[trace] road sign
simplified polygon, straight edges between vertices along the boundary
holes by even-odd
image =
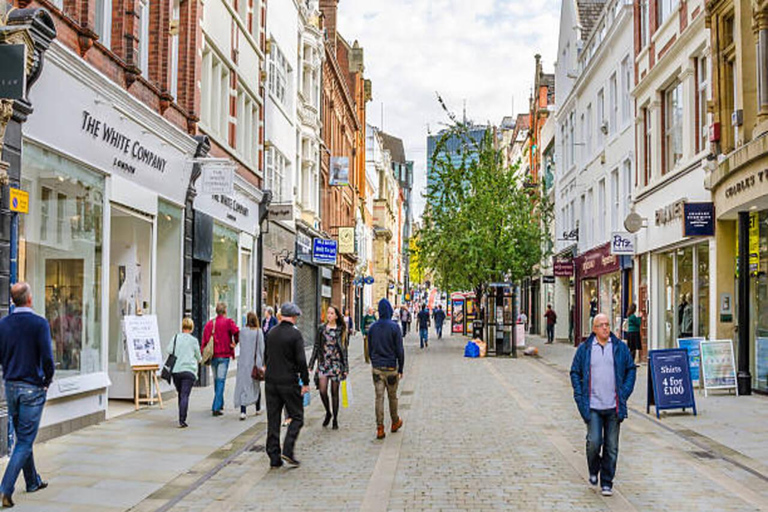
[[[647,413],[650,413],[650,406],[655,405],[657,418],[660,418],[660,410],[693,408],[693,415],[697,415],[689,364],[689,355],[686,349],[673,349],[653,350],[649,352],[648,376]]]
[[[318,238],[313,238],[313,262],[317,264],[322,264],[333,265],[336,263],[337,255],[337,242],[334,240]]]
[[[22,190],[13,188],[9,188],[9,204],[10,210],[14,212],[27,214],[29,211],[29,194]]]

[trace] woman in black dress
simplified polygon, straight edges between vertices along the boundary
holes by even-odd
[[[326,416],[322,426],[327,427],[333,418],[333,430],[338,429],[338,415],[340,392],[340,382],[346,379],[348,372],[348,331],[338,307],[332,306],[327,309],[326,322],[318,330],[312,354],[308,366],[311,372],[317,362],[317,370],[315,374],[315,381],[319,390],[321,399],[326,411]],[[329,382],[331,386],[332,409],[329,401],[328,390]]]

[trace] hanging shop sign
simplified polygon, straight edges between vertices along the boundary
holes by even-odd
[[[15,100],[23,99],[26,91],[26,44],[14,44],[12,45],[0,45],[0,98],[4,99]]]
[[[555,257],[553,264],[553,272],[555,277],[572,277],[574,273],[574,261],[572,257],[568,256],[569,257]]]
[[[635,240],[633,234],[622,232],[613,232],[612,234],[610,246],[610,253],[614,255],[635,255]]]
[[[202,173],[200,179],[200,189],[203,194],[211,195],[216,194],[231,195],[234,191],[234,176],[236,168],[234,161],[227,159],[207,159],[201,161]]]
[[[331,174],[329,182],[331,186],[340,186],[349,185],[349,157],[332,157],[330,162],[331,166]]]
[[[317,264],[328,265],[336,265],[338,244],[335,240],[319,238],[313,238],[313,249],[312,254],[313,262]]]
[[[299,230],[296,235],[296,254],[298,259],[311,262],[312,258],[312,238]]]
[[[268,217],[269,221],[274,222],[292,222],[294,210],[292,204],[270,204],[268,210]]]
[[[689,364],[689,355],[687,349],[664,349],[649,351],[648,389],[647,394],[647,405],[646,414],[650,413],[650,406],[655,405],[657,419],[660,418],[660,410],[692,408],[694,415],[697,415]]]
[[[164,363],[161,350],[161,344],[156,315],[128,315],[123,318],[123,325],[126,343],[126,348],[131,366],[139,366],[156,365],[160,368]]]
[[[375,280],[373,276],[366,276],[363,280],[364,284],[369,285],[370,285],[374,284]]]
[[[553,275],[546,275],[542,276],[542,283],[545,284],[554,284],[555,282],[555,276]]]
[[[340,227],[338,230],[338,243],[339,241],[338,250],[339,254],[355,254],[355,227]]]
[[[596,277],[608,273],[616,272],[620,270],[620,263],[618,255],[610,254],[610,248],[611,244],[609,243],[581,255],[576,258],[575,263],[581,278],[587,278]]]
[[[29,194],[22,190],[14,188],[9,188],[9,208],[12,212],[28,214],[29,210]]]
[[[734,389],[738,393],[734,352],[733,345],[731,340],[712,340],[701,342],[701,376],[706,397],[709,390],[716,389]]]
[[[706,339],[702,337],[698,337],[694,338],[678,338],[677,341],[678,348],[684,349],[687,351],[689,358],[689,366],[691,377],[691,379],[696,387],[700,387],[701,350],[700,343]]]
[[[683,206],[683,215],[684,219],[683,226],[683,236],[687,237],[702,236],[715,236],[715,207],[713,202],[700,202],[698,203],[685,203]]]

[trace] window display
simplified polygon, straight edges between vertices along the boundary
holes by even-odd
[[[585,338],[590,335],[592,331],[592,321],[599,311],[599,302],[597,288],[597,279],[587,279],[582,281],[582,320],[581,325],[582,334]]]
[[[661,274],[663,285],[664,322],[663,329],[663,345],[659,348],[676,348],[677,338],[705,336],[709,335],[709,246],[707,242],[693,246],[682,247],[660,256]]]
[[[600,277],[600,295],[599,312],[608,315],[612,332],[620,337],[624,334],[620,333],[622,320],[621,301],[621,274],[618,272],[605,275]]]
[[[169,340],[180,330],[182,310],[182,267],[183,263],[182,244],[183,229],[182,224],[182,210],[178,207],[160,200],[158,206],[157,229],[157,289],[162,292],[156,305],[156,311],[161,344],[164,356]]]
[[[242,250],[240,257],[241,276],[240,283],[241,294],[240,305],[240,322],[242,326],[246,326],[246,321],[247,313],[252,310],[252,279],[251,256],[251,251]]]
[[[27,143],[24,148],[24,168],[21,188],[30,194],[30,214],[19,216],[19,280],[28,282],[32,289],[34,309],[48,320],[50,325],[56,371],[59,378],[102,371],[101,354],[102,346],[101,323],[102,247],[102,232],[104,178],[49,150]]]
[[[209,308],[209,318],[214,318],[216,304],[220,302],[227,303],[228,317],[237,319],[238,279],[239,249],[239,238],[236,232],[219,224],[214,224],[213,256],[211,266],[211,288]]]

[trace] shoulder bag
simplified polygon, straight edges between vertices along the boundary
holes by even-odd
[[[264,369],[257,364],[258,356],[258,342],[257,340],[254,356],[254,364],[251,372],[251,376],[252,380],[259,381],[265,381],[265,373]]]
[[[163,366],[161,373],[161,378],[165,380],[170,384],[172,380],[172,375],[173,369],[176,363],[177,359],[175,355],[175,347],[176,343],[177,335],[174,336],[172,352],[168,356]]]
[[[215,317],[212,321],[212,332],[208,342],[205,346],[203,350],[202,357],[202,363],[205,365],[210,365],[214,356],[215,336],[216,319]]]

